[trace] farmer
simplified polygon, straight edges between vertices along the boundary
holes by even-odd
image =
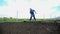
[[[35,10],[34,11],[31,7],[30,10],[30,15],[31,13],[30,22],[32,18],[33,17],[36,22],[35,14],[33,13],[36,13]]]

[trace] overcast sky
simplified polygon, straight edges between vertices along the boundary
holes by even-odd
[[[37,19],[38,18],[50,18],[59,17],[60,15],[60,0],[0,0],[0,17],[12,17],[16,18],[17,16],[17,10],[18,12],[18,18],[30,18],[29,8],[30,8],[34,9],[37,13],[36,15],[35,13]]]

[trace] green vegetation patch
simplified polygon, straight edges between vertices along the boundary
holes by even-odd
[[[31,21],[28,19],[20,19],[9,17],[11,18],[3,17],[5,18],[0,18],[0,22],[34,22],[34,19],[31,20]],[[38,21],[45,22],[52,22],[58,19],[53,18],[55,19],[51,18],[53,19],[36,19],[36,22],[40,22]]]

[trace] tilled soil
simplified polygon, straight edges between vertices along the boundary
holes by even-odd
[[[50,22],[51,23],[43,22],[45,23],[39,22],[21,22],[23,23],[17,22],[13,22],[15,23],[11,22],[11,24],[9,21],[8,23],[6,22],[4,23],[0,23],[0,34],[59,34],[60,30],[59,28],[60,28],[59,24],[60,25],[59,23],[52,23]]]

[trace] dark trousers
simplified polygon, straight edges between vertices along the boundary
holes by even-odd
[[[32,16],[36,22],[36,19],[34,14],[33,14],[31,14],[30,20],[32,20]]]

